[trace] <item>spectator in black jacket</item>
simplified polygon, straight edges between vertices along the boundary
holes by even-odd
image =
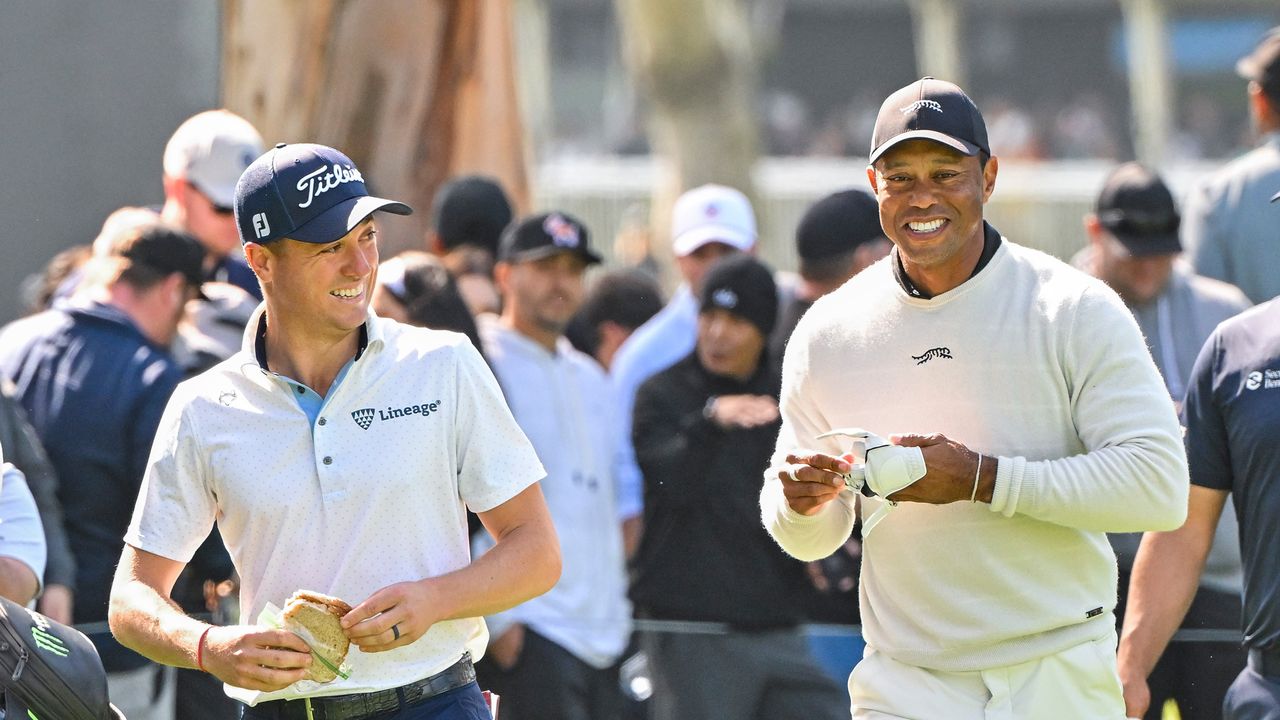
[[[793,589],[806,585],[803,565],[785,555],[763,530],[757,507],[760,480],[778,430],[778,378],[767,361],[766,342],[777,318],[777,294],[770,270],[749,255],[737,255],[720,262],[708,275],[701,291],[695,352],[644,383],[638,392],[634,414],[633,440],[644,479],[644,529],[636,559],[631,595],[640,618],[724,623],[726,634],[649,633],[641,641],[652,665],[654,716],[676,720],[806,719],[847,718],[849,699],[816,664],[798,627],[803,606]]]

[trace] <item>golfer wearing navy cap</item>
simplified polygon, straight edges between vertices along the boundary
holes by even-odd
[[[205,670],[224,680],[228,694],[248,705],[244,718],[357,719],[366,717],[488,719],[470,661],[483,653],[487,634],[480,616],[513,606],[550,589],[560,574],[558,545],[537,481],[545,475],[532,448],[510,415],[492,374],[469,341],[460,334],[415,328],[376,317],[368,308],[378,266],[377,211],[408,215],[407,205],[368,194],[361,172],[345,155],[324,145],[278,145],[249,166],[236,186],[235,213],[247,260],[261,282],[265,300],[250,321],[240,353],[177,389],[161,422],[113,590],[111,624],[119,640],[159,662]],[[215,520],[241,575],[241,625],[215,628],[182,614],[167,600],[171,585]],[[352,646],[340,679],[325,685],[303,680],[312,657],[300,636],[261,624],[268,602],[280,606],[298,589],[337,596],[355,606],[341,621]],[[497,540],[494,549],[474,563],[469,562],[466,509],[474,510]]]
[[[881,225],[895,246],[887,261],[875,264],[814,304],[792,335],[784,361],[780,407],[783,423],[761,499],[764,523],[785,549],[803,560],[822,558],[846,542],[854,523],[855,492],[845,486],[847,441],[822,435],[837,428],[863,428],[921,449],[924,475],[887,498],[864,497],[860,607],[867,652],[849,682],[854,717],[968,720],[1003,718],[1124,718],[1124,705],[1115,663],[1116,560],[1104,532],[1178,527],[1187,512],[1186,463],[1173,406],[1132,318],[1114,291],[1051,257],[1005,240],[983,217],[983,206],[995,188],[998,163],[990,154],[983,117],[961,88],[927,77],[890,95],[877,118],[867,175],[878,202]]]

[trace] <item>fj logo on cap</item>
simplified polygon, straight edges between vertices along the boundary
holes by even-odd
[[[734,308],[738,303],[738,297],[733,290],[726,288],[722,288],[713,292],[712,299],[714,304],[720,307],[730,309]]]
[[[546,218],[543,224],[543,229],[552,239],[554,244],[559,247],[576,248],[580,243],[580,238],[576,227],[561,215],[553,213]]]
[[[252,223],[256,238],[260,239],[268,236],[271,232],[269,223],[265,213],[257,213],[252,218]]]
[[[908,114],[923,109],[927,109],[935,111],[939,113],[943,112],[942,106],[939,102],[931,100],[917,100],[909,105],[900,109],[901,114]]]
[[[364,408],[356,410],[351,413],[353,419],[362,429],[367,430],[371,425],[375,417],[375,410],[371,408]]]

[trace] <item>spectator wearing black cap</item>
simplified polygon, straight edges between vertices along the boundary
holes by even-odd
[[[1249,307],[1250,303],[1235,286],[1196,275],[1180,259],[1179,216],[1170,190],[1156,173],[1137,163],[1125,163],[1111,172],[1098,196],[1095,210],[1083,219],[1090,243],[1077,260],[1077,265],[1115,289],[1135,317],[1172,399],[1181,404],[1196,356],[1216,325]],[[1182,720],[1220,717],[1221,698],[1245,663],[1245,656],[1237,643],[1177,642],[1168,649],[1148,680],[1153,699],[1146,718],[1159,720],[1166,699],[1176,699]],[[1235,626],[1240,612],[1241,566],[1235,512],[1223,512],[1195,601],[1184,622],[1183,628],[1218,629]],[[1112,533],[1109,537],[1119,565],[1118,624],[1124,623],[1124,605],[1140,533]]]
[[[191,235],[158,221],[153,213],[136,208],[113,212],[97,240],[76,294],[51,310],[17,321],[0,331],[0,371],[14,383],[20,401],[47,452],[60,481],[59,495],[77,568],[73,620],[78,623],[105,621],[111,581],[160,415],[183,373],[166,349],[174,337],[186,301],[196,296],[203,278],[204,249]],[[92,635],[120,702],[137,702],[129,717],[172,717],[172,684],[155,664],[119,645],[106,631]]]
[[[780,359],[786,343],[799,320],[817,299],[834,290],[856,274],[888,254],[892,246],[881,228],[877,203],[867,192],[849,189],[831,194],[819,200],[807,209],[797,226],[795,238],[800,280],[795,292],[782,308],[778,325],[770,337],[770,349],[775,359]]]
[[[878,113],[866,175],[878,202],[882,226],[895,247],[889,256],[814,304],[792,335],[783,365],[779,441],[761,493],[762,518],[769,531],[787,551],[807,561],[824,557],[847,542],[858,512],[879,522],[862,530],[861,619],[867,649],[848,683],[854,717],[985,718],[997,714],[1031,718],[1120,718],[1125,707],[1114,661],[1115,558],[1104,533],[1176,528],[1186,515],[1186,465],[1175,411],[1131,315],[1110,288],[1050,257],[1005,239],[984,218],[984,206],[996,188],[998,160],[991,156],[983,116],[961,88],[925,77],[889,95]],[[849,427],[887,434],[903,451],[906,486],[886,497],[856,493],[847,480],[862,449],[829,433]]]
[[[1254,128],[1261,137],[1261,144],[1206,179],[1190,192],[1185,203],[1182,235],[1192,265],[1197,273],[1236,285],[1255,304],[1280,295],[1280,255],[1277,251],[1276,228],[1280,226],[1280,207],[1268,204],[1268,200],[1280,184],[1280,27],[1275,27],[1265,36],[1251,53],[1238,62],[1237,71],[1247,82],[1248,103]]]
[[[502,232],[513,219],[513,211],[507,195],[496,180],[485,176],[469,175],[450,180],[437,191],[432,208],[432,229],[429,234],[428,247],[440,257],[457,282],[459,290],[472,314],[497,313],[500,308],[498,293],[493,280],[494,265]]]
[[[588,720],[617,718],[621,701],[617,662],[628,641],[631,628],[615,466],[618,449],[614,400],[605,374],[595,362],[572,347],[563,332],[583,299],[585,269],[602,261],[591,247],[588,228],[563,211],[534,214],[509,227],[502,237],[495,271],[504,306],[500,317],[482,316],[479,321],[486,352],[514,417],[533,445],[547,473],[541,483],[562,549],[562,578],[548,593],[488,619],[492,640],[479,676],[503,697],[502,714],[517,720]],[[494,544],[481,535],[475,542],[478,556]]]
[[[644,531],[637,554],[631,595],[639,617],[678,621],[707,621],[728,624],[728,634],[647,633],[640,638],[652,668],[654,717],[679,719],[728,720],[847,717],[847,697],[817,665],[797,627],[803,617],[795,589],[806,582],[803,565],[785,555],[760,526],[757,504],[758,486],[778,425],[778,380],[767,359],[767,338],[777,322],[777,291],[770,269],[746,254],[720,260],[707,274],[698,295],[697,336],[694,352],[642,384],[636,398],[633,440],[644,483]]]

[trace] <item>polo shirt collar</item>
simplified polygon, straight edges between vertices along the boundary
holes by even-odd
[[[253,357],[259,367],[266,371],[270,371],[266,357],[266,306],[264,301],[255,310],[248,321],[242,343],[242,351]],[[364,353],[371,348],[376,351],[384,345],[385,335],[378,318],[371,309],[367,309],[366,321],[360,326],[357,349],[353,361],[359,361]]]

